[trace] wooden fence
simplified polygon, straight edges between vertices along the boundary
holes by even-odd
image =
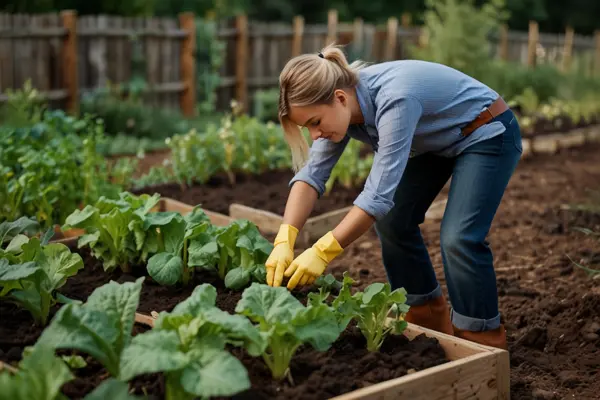
[[[49,99],[59,101],[64,108],[76,113],[81,96],[108,83],[123,83],[132,78],[134,59],[138,54],[143,62],[143,74],[149,86],[145,100],[155,106],[180,108],[185,115],[194,115],[196,106],[196,25],[203,22],[187,12],[176,18],[125,18],[117,16],[78,16],[71,10],[57,14],[27,15],[0,14],[0,101],[6,101],[6,90],[20,88],[27,79]],[[231,99],[237,99],[247,110],[251,110],[252,100],[257,90],[277,87],[279,73],[288,59],[300,53],[317,51],[332,40],[346,45],[349,55],[374,62],[408,57],[409,45],[426,45],[427,41],[419,26],[410,26],[410,18],[404,14],[399,20],[393,16],[382,26],[367,25],[358,19],[350,23],[338,23],[337,11],[328,12],[328,24],[306,24],[300,15],[289,23],[267,23],[250,21],[243,15],[218,22],[218,39],[225,43],[225,60],[220,71],[220,83],[217,92],[217,109],[227,110]],[[561,35],[539,33],[537,23],[530,22],[529,32],[512,32],[505,28],[497,38],[491,38],[493,53],[489,56],[531,65],[545,61],[568,69],[574,59],[584,60],[586,71],[598,73],[600,69],[600,32],[593,37],[576,36],[571,28]]]
[[[145,65],[143,73],[148,84],[146,100],[152,104],[165,107],[180,107],[184,113],[190,115],[194,112],[196,100],[194,61],[195,37],[195,20],[193,14],[183,13],[178,20],[170,18],[126,18],[115,16],[78,16],[72,11],[65,11],[59,14],[21,15],[0,14],[0,100],[7,101],[6,90],[21,88],[27,79],[49,100],[62,102],[62,106],[72,112],[77,112],[80,97],[93,90],[105,87],[110,83],[124,83],[132,77],[132,57],[139,51]]]

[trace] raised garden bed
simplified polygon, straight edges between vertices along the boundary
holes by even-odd
[[[251,387],[234,396],[238,398],[300,399],[307,395],[320,398],[358,399],[369,398],[373,393],[392,394],[403,393],[426,396],[451,390],[461,393],[457,398],[465,398],[477,395],[494,398],[503,397],[508,391],[508,352],[471,344],[465,341],[412,326],[402,334],[385,336],[381,348],[373,347],[369,352],[364,330],[353,321],[339,331],[336,319],[321,317],[317,331],[328,330],[332,346],[319,351],[306,343],[298,348],[291,361],[287,380],[276,380],[264,360],[237,346],[228,348],[248,372]],[[102,252],[102,259],[96,259],[98,248],[93,252],[75,237],[61,239],[73,254],[51,262],[60,262],[64,271],[76,257],[82,268],[70,273],[64,285],[59,286],[60,298],[85,303],[96,289],[107,287],[103,302],[95,304],[112,308],[126,300],[129,292],[115,292],[115,284],[139,285],[139,303],[136,308],[136,327],[131,334],[138,335],[154,325],[151,316],[154,311],[171,311],[195,293],[199,285],[208,284],[216,291],[215,307],[235,315],[241,302],[247,301],[245,311],[265,306],[274,309],[289,305],[278,300],[269,305],[260,305],[253,300],[244,300],[245,288],[231,289],[215,267],[197,269],[183,285],[177,281],[165,286],[158,283],[164,278],[165,270],[154,276],[150,267],[155,256],[137,264],[121,261],[114,265],[112,253]],[[58,355],[82,356],[86,364],[72,371],[76,378],[63,386],[64,393],[70,398],[83,398],[111,376],[116,377],[120,354],[106,353],[112,336],[84,318],[80,313],[95,312],[87,318],[99,318],[102,311],[69,311],[67,316],[60,312],[61,307],[78,307],[56,303],[50,309],[46,319],[34,324],[30,310],[3,300],[0,304],[0,360],[13,369],[24,356],[26,348],[35,344],[48,328],[47,321],[55,321],[59,313],[63,315],[63,325],[58,332],[59,337],[64,338],[64,329],[86,335],[98,328],[93,341],[104,340],[99,348],[107,358],[101,363],[88,351],[59,350]],[[142,221],[147,237],[144,245],[151,249],[154,243],[167,243],[166,232],[170,232],[169,241],[179,240],[175,233],[176,225],[170,223],[177,214],[147,216],[140,220],[130,209],[114,207],[119,213],[86,208],[75,212],[66,220],[79,227],[86,226],[85,243],[89,243],[95,229],[107,229],[102,225],[84,225],[91,221],[111,221],[114,230]],[[211,232],[200,222],[198,214],[191,214],[185,229],[186,235],[197,231],[199,242],[182,243],[184,260],[191,261],[210,241]],[[165,394],[165,374],[151,373],[128,379],[135,393],[149,395],[153,398],[163,398]],[[185,215],[192,210],[192,206],[163,199],[153,210],[148,202],[139,204],[126,197],[139,211],[169,209]],[[392,304],[405,301],[395,297],[378,297],[384,306],[378,309],[383,322]],[[319,291],[314,287],[288,293],[285,288],[279,288],[306,305],[310,298],[309,293]],[[260,290],[254,296],[264,297],[274,289],[264,285],[252,286],[247,290]],[[153,252],[172,255],[174,251],[160,245]],[[240,231],[247,241],[255,241],[249,231]],[[297,322],[301,326],[317,316],[307,316]],[[109,237],[100,236],[99,246],[106,244]],[[75,342],[80,344],[83,339],[73,333]],[[142,232],[135,230],[127,235],[136,236]],[[50,273],[43,257],[44,272]],[[376,314],[365,314],[369,321]],[[304,335],[315,335],[307,328]],[[159,235],[153,243],[151,233]],[[123,219],[127,214],[132,219],[128,222]],[[242,268],[235,262],[230,268]],[[247,257],[257,257],[252,252]]]
[[[275,382],[271,377],[270,372],[260,357],[251,357],[243,349],[235,348],[231,352],[248,368],[252,388],[233,397],[240,399],[282,399],[327,398],[342,400],[368,399],[374,396],[422,398],[443,398],[451,393],[457,400],[476,397],[483,399],[508,398],[509,389],[507,352],[472,343],[410,324],[402,336],[388,336],[380,351],[372,353],[366,350],[364,337],[355,326],[349,326],[328,351],[318,352],[309,346],[300,347],[290,366],[294,384],[287,381]],[[143,283],[134,335],[149,329],[144,324],[152,323],[151,313],[156,310],[170,310],[189,296],[197,284],[210,283],[217,289],[217,307],[234,314],[235,306],[241,297],[241,291],[233,291],[224,287],[218,277],[207,272],[196,274],[194,283],[185,288],[160,286],[147,277]],[[10,304],[0,302],[0,360],[15,367],[25,347],[33,345],[44,329],[33,325],[28,312]],[[124,274],[117,270],[112,273],[105,273],[101,264],[87,250],[78,250],[71,244],[71,249],[81,254],[86,267],[68,281],[60,292],[73,299],[85,301],[94,289],[113,280],[120,283],[133,282],[140,276],[145,276],[144,265],[133,269],[132,274]],[[89,356],[73,351],[60,354],[81,354],[89,365],[74,371],[76,379],[63,386],[64,393],[72,399],[84,397],[107,377],[107,372],[102,365]],[[133,379],[131,386],[138,395],[146,393],[157,400],[164,397],[164,378],[162,374],[150,374]],[[304,303],[309,289],[293,292]]]

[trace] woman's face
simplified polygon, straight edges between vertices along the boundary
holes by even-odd
[[[337,143],[341,141],[345,136],[349,126],[351,114],[346,93],[337,89],[332,104],[323,104],[299,107],[290,107],[289,119],[297,125],[307,128],[313,141],[321,138],[330,140]]]

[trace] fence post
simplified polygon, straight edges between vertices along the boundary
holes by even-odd
[[[66,30],[65,36],[63,37],[62,52],[63,76],[64,83],[67,94],[65,107],[67,111],[75,115],[79,113],[78,73],[77,64],[78,66],[77,55],[77,13],[73,10],[65,10],[61,12],[62,25]]]
[[[292,57],[295,57],[301,54],[302,50],[302,45],[304,29],[304,16],[295,16],[293,20],[293,34],[292,53]]]
[[[539,30],[537,21],[530,21],[529,24],[528,48],[528,53],[527,66],[531,67],[535,66],[536,60],[536,53],[539,35]]]
[[[196,115],[196,87],[195,58],[196,38],[195,15],[191,12],[179,13],[179,19],[180,29],[186,31],[186,36],[182,41],[180,57],[181,80],[184,84],[184,87],[180,94],[180,107],[182,112],[185,116],[192,117]]]
[[[398,19],[395,17],[389,17],[387,25],[387,40],[385,52],[384,56],[386,61],[392,60],[395,58],[397,42],[398,30]]]
[[[242,112],[246,112],[248,106],[247,91],[247,81],[248,51],[249,41],[247,16],[244,13],[236,17],[237,40],[236,41],[236,99]]]
[[[338,13],[336,9],[332,9],[328,11],[328,21],[327,25],[328,29],[327,37],[325,45],[329,45],[336,41],[337,35]]]
[[[500,28],[500,49],[499,53],[500,57],[501,60],[506,61],[508,60],[508,27],[506,24],[502,24]]]
[[[353,28],[353,32],[352,37],[353,45],[352,47],[357,57],[361,57],[363,51],[364,45],[364,30],[363,19],[359,17],[354,19]]]
[[[569,69],[571,64],[572,52],[574,36],[574,32],[573,27],[567,26],[565,34],[565,38],[563,51],[562,68],[563,72],[567,72]]]
[[[406,29],[410,28],[412,20],[412,17],[410,13],[406,12],[403,12],[401,16],[401,26],[405,29]]]

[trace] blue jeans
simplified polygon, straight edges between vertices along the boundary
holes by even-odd
[[[453,325],[462,330],[481,331],[494,329],[500,326],[496,281],[492,254],[486,238],[506,187],[521,157],[522,147],[520,128],[512,111],[508,110],[494,119],[502,122],[506,129],[504,133],[490,139],[474,144],[452,159],[425,153],[410,159],[394,197],[395,205],[386,217],[376,223],[375,228],[381,242],[383,263],[392,288],[404,287],[408,293],[408,305],[419,305],[442,294],[441,290],[419,228],[429,207],[450,177],[452,177],[446,208],[442,221],[440,241],[443,264],[450,302],[452,307],[451,316]]]

